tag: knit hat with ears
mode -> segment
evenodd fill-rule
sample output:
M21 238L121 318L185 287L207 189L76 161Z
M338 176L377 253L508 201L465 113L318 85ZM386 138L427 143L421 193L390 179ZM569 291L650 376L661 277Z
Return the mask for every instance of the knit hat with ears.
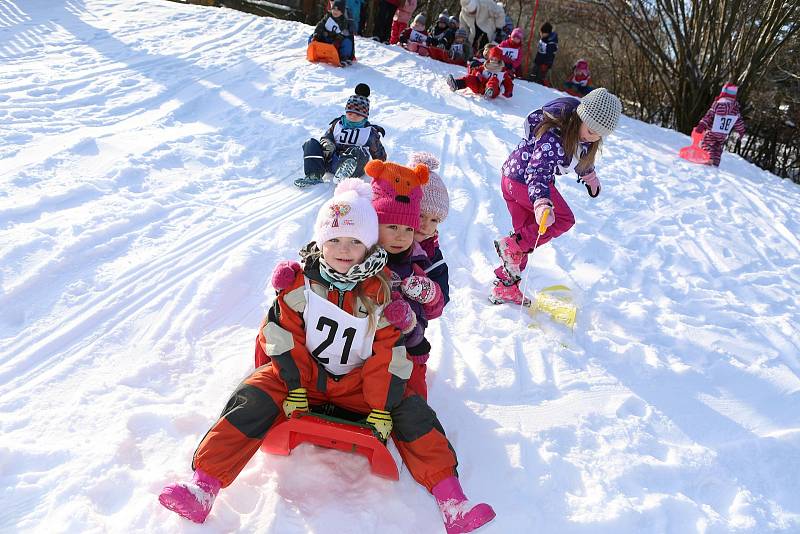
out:
M366 119L369 115L370 105L369 101L370 89L368 85L360 82L355 88L355 94L349 97L346 104L345 113L350 112L358 114Z
M449 197L448 192L440 176L434 171L439 168L439 161L434 154L426 152L415 152L410 156L409 166L415 166L421 164L427 165L429 172L429 179L427 184L422 187L423 194L420 206L420 212L438 218L442 222L446 219L449 212Z
M413 169L399 164L377 160L371 160L365 166L365 172L372 177L372 203L378 215L378 224L394 224L408 226L418 231L419 227L420 205L423 195L421 187L429 181L429 168L423 164L419 164Z
M737 98L738 88L735 84L730 83L726 83L721 90L720 97L724 97Z
M615 96L604 88L599 88L593 90L582 98L580 103L577 107L576 111L581 120L593 131L604 138L616 129L622 109L621 101Z
M314 239L320 248L324 242L334 238L350 237L360 240L368 249L378 242L378 217L372 205L372 188L359 178L351 178L342 181L335 189L333 198L324 203L318 213L314 229Z

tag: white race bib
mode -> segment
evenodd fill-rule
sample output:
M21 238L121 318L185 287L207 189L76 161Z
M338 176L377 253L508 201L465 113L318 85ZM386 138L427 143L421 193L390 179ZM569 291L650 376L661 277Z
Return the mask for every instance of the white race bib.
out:
M502 47L501 49L505 57L506 57L511 60L515 60L518 58L519 54L519 50L518 48Z
M341 33L341 29L333 18L329 18L326 22L325 24L325 28L328 32L337 33Z
M339 376L344 375L356 368L363 366L365 360L372 356L372 345L375 333L369 326L369 317L357 318L317 294L311 289L308 279L305 280L306 307L303 314L306 327L306 346L312 355L329 373Z
M738 115L715 115L712 130L713 133L722 133L726 135L730 133L739 117Z
M547 53L547 43L542 40L541 39L538 43L538 52L543 55Z
M424 44L427 42L427 35L424 34L414 29L411 30L409 38L409 42L414 42Z
M336 145L348 145L363 146L368 143L371 131L371 127L368 126L360 128L344 128L340 120L334 126L333 134Z

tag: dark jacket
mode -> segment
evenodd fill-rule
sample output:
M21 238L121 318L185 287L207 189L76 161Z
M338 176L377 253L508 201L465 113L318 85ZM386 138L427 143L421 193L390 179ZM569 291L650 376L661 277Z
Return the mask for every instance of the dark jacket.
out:
M316 26L312 36L313 40L330 44L341 40L346 36L350 34L349 27L349 23L344 13L339 18L333 17L331 13L327 13Z
M535 58L534 63L538 65L543 64L552 66L555 58L555 55L558 50L558 38L557 33L554 31L549 34L547 38L539 40L537 54Z

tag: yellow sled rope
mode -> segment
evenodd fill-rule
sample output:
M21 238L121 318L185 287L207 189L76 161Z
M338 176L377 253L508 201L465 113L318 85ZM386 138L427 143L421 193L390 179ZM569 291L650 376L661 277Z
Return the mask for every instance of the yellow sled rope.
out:
M571 293L569 288L563 285L554 285L542 289L538 291L534 300L528 309L529 314L532 316L538 312L543 312L549 314L553 320L564 324L571 328L575 326L577 311L577 307L572 301ZM539 237L544 234L547 228L546 223L550 210L549 208L544 211L539 225L537 238L534 247L534 251L538 245Z

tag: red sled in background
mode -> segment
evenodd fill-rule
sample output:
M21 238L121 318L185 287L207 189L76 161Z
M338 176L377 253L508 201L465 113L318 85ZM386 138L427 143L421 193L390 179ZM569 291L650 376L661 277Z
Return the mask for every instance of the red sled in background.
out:
M396 462L387 448L375 435L373 429L368 425L318 413L295 411L290 419L273 427L264 438L261 448L264 452L280 455L289 455L296 446L302 443L307 443L348 452L355 452L366 456L370 463L371 470L375 475L393 480L399 480L399 472Z
M708 164L710 161L710 156L700 145L704 135L703 133L693 130L691 134L692 141L692 145L680 149L679 156L684 159L693 163L704 164Z

